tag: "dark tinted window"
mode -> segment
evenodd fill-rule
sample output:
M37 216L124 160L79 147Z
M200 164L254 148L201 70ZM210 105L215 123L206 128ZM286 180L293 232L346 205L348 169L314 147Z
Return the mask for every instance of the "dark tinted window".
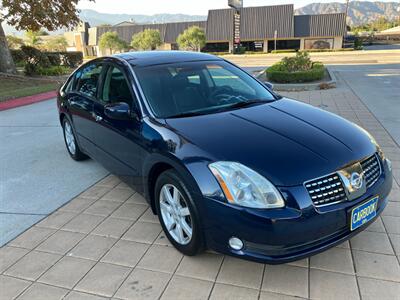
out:
M102 65L100 64L90 64L77 71L76 76L77 85L75 89L76 90L88 96L92 97L96 97L99 81L100 73L101 75Z
M104 83L102 95L102 100L107 103L125 102L131 105L133 100L131 92L129 88L128 82L124 74L119 68L115 67L110 67L108 70L104 80Z

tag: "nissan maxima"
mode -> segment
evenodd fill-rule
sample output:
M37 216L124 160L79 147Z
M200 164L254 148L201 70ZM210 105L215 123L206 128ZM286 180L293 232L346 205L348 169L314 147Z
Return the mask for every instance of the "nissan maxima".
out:
M158 218L169 241L183 254L194 255L208 248L229 255L266 263L284 263L312 255L341 243L363 230L373 222L385 208L392 183L391 164L373 137L361 127L338 116L315 107L278 95L267 85L226 60L208 54L168 51L126 53L95 59L83 65L73 73L59 91L58 98L59 117L69 155L76 161L91 157L125 182L145 198Z

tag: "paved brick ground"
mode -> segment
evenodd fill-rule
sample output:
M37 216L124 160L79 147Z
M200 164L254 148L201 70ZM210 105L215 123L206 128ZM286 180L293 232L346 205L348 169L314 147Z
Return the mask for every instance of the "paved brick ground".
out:
M388 206L382 215L365 231L348 242L316 256L286 265L272 266L245 261L208 252L198 257L184 257L169 244L162 231L157 219L151 212L144 200L114 176L107 177L0 249L0 299L101 299L105 298L122 299L261 299L292 299L296 297L316 299L399 299L400 291L400 149L365 106L343 83L339 88L325 91L300 92L287 95L336 113L363 126L375 136L393 162L395 182Z

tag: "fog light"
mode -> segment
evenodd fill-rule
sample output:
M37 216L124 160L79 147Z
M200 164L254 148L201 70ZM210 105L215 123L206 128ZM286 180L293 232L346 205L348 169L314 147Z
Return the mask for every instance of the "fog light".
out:
M392 162L388 159L386 157L386 160L389 171L392 171Z
M241 250L243 247L243 243L239 238L235 237L231 237L229 240L229 246L234 250Z

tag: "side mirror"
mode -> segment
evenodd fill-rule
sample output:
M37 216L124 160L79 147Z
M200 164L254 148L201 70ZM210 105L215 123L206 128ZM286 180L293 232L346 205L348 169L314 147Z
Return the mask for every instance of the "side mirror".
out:
M118 120L127 120L132 118L130 108L128 104L124 102L116 102L118 103L113 103L105 105L104 109L104 113L108 118Z
M272 83L265 81L264 80L264 85L271 90L273 90L274 86Z

